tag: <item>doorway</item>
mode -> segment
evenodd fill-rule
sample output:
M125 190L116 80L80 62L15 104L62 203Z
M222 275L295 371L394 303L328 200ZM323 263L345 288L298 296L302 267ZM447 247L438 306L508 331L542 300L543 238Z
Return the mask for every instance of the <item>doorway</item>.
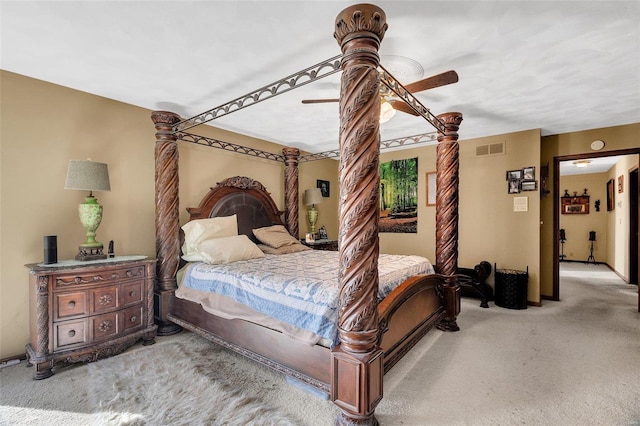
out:
M560 301L559 260L559 243L560 203L560 163L564 161L583 160L604 157L629 155L640 154L640 148L634 148L596 153L591 153L554 157L553 192L554 196L553 203L553 291L551 300ZM636 230L634 243L630 245L630 250L636 249L636 253L628 253L634 258L629 264L635 264L635 270L632 278L638 283L638 263L640 260L638 252L638 229L640 226L638 215L638 187L640 184L637 168L634 175L630 174L630 180L635 182L629 186L629 192L635 190L635 208L630 209L635 212L635 216L633 220L636 228L629 228ZM640 291L638 297L638 309L640 312ZM630 231L630 238L633 239L633 235Z
M640 169L636 168L629 172L629 203L630 209L629 222L629 233L630 239L629 244L630 280L630 284L639 284L638 268L638 264L640 260L639 251L639 208L640 208L638 188L640 183L638 174ZM639 311L640 309L640 295L639 297Z

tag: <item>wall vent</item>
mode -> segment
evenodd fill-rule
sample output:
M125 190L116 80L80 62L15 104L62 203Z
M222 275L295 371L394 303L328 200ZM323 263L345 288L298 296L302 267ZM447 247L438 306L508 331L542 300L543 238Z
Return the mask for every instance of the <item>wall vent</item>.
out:
M486 156L501 155L505 154L505 142L500 142L496 143L481 145L477 145L475 148L476 156Z

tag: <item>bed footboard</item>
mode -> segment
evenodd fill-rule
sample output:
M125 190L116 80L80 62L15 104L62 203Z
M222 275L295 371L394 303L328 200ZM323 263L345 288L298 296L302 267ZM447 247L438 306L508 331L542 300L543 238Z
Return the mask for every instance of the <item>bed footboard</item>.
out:
M413 276L397 288L378 305L380 324L380 339L382 348L384 352L384 368L385 374L397 362L433 327L441 320L445 313L442 287L445 283L446 277L439 274Z

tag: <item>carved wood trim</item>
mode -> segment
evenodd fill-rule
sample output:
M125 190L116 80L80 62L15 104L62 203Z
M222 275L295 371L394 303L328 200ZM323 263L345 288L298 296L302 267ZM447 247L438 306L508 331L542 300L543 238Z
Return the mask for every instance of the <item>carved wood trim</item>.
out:
M457 273L458 251L459 159L458 129L462 119L462 114L457 112L451 112L438 115L438 118L446 125L446 133L439 132L438 137L436 168L437 168L436 181L437 192L436 197L436 263L441 274L453 277ZM444 293L446 314L444 319L438 327L448 331L457 331L456 317L459 311L459 303L460 293L455 280L447 280Z
M273 224L283 224L281 217L283 211L279 210L269 193L266 189L263 184L256 180L242 176L235 176L217 183L216 187L211 187L209 192L203 198L197 207L193 208L186 208L190 215L190 220L202 219L209 218L212 211L216 205L226 196L230 194L236 193L238 189L245 191L255 197L265 207L270 219Z
M179 232L178 159L178 149L175 135L172 127L181 120L178 114L164 111L154 111L150 116L156 127L155 162L155 191L156 213L155 218L157 262L156 267L156 284L160 293L173 292L177 286L176 277L180 261ZM166 315L169 306L161 306L158 311L162 314L159 318L159 334L165 334L164 328L175 329L173 325L169 325ZM159 302L170 301L170 298L160 297Z
M296 238L299 237L299 172L298 163L300 155L300 150L296 148L284 148L283 153L285 160L285 221L290 234Z
M347 7L337 16L334 36L340 45L343 53L340 101L339 106L340 115L339 216L339 252L340 260L339 281L338 330L340 342L332 353L332 399L341 409L337 424L376 424L375 407L382 396L382 380L376 380L368 373L382 375L382 351L378 345L378 317L377 302L379 245L378 240L379 206L379 155L380 149L379 116L380 112L379 91L380 78L377 68L379 64L378 48L387 28L386 17L383 10L374 5L364 4ZM351 379L344 376L344 369L359 373Z
M39 355L48 354L49 352L49 281L48 276L37 276L37 292L36 296L37 300L37 316L36 320L37 334L37 346L36 351Z

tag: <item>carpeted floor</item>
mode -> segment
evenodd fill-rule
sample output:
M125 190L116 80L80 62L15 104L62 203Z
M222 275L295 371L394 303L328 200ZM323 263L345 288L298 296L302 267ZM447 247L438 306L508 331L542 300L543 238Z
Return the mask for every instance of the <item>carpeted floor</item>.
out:
M640 425L640 314L637 310L637 286L627 285L604 266L561 263L561 302L545 301L542 307L517 310L500 308L491 303L489 309L481 309L477 300L464 298L458 322L462 331L455 333L431 332L385 376L384 398L375 412L382 425ZM37 425L174 424L141 419L144 404L124 406L133 398L124 398L127 378L109 371L121 360L133 362L134 382L158 372L155 382L170 381L170 374L186 375L185 370L192 370L225 389L241 389L245 397L261 406L264 424L281 414L283 424L310 425L332 425L337 411L333 404L290 385L282 376L189 333L159 339L157 344L149 347L136 346L120 356L87 365L75 366L58 371L53 377L42 381L31 381L32 372L24 363L0 369L0 424ZM205 390L194 386L193 411L213 403ZM151 351L165 354L165 358L181 360L160 365L156 362L148 363ZM209 422L199 423L195 416L189 424L247 424L237 419L221 423ZM157 398L152 394L140 394L140 400Z

